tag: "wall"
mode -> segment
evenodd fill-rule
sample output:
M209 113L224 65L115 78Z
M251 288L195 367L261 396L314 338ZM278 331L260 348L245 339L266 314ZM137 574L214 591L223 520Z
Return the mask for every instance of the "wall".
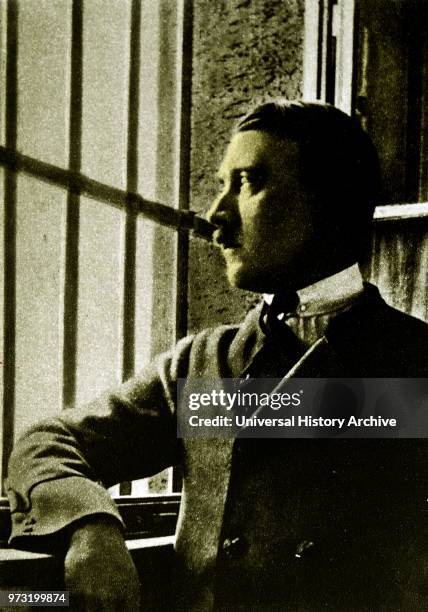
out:
M303 0L194 0L193 50L191 189L191 207L196 210L207 208L216 194L217 186L215 174L235 120L245 112L254 100L259 101L265 97L282 96L292 98L301 97L303 46ZM204 243L194 240L190 247L189 278L189 329L194 330L218 323L239 321L250 305L258 301L259 296L228 288L221 256L218 252Z

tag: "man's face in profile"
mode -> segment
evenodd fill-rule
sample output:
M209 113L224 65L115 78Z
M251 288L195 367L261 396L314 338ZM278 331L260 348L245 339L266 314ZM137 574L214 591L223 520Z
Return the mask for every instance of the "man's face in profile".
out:
M219 227L214 234L215 242L221 246L226 263L229 282L234 286L255 291L272 293L281 289L297 289L313 281L313 270L319 255L316 245L320 243L320 236L315 225L314 196L305 185L301 175L299 144L290 140L284 140L263 131L246 131L235 134L227 148L218 173L221 184L221 191L208 213L208 218Z

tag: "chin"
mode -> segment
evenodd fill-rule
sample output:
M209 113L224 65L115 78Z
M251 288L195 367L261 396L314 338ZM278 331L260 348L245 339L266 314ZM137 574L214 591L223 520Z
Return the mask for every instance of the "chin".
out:
M269 292L266 281L266 275L258 275L254 273L254 270L246 270L245 268L238 266L232 266L227 268L227 275L229 283L232 287L254 292L259 293Z
M287 290L294 291L301 287L291 275L274 275L267 270L254 270L254 268L248 269L242 266L236 265L227 267L227 275L229 284L233 287L257 293L273 294L278 292Z
M230 286L237 288L244 289L248 289L248 280L247 276L240 266L227 266L227 276Z

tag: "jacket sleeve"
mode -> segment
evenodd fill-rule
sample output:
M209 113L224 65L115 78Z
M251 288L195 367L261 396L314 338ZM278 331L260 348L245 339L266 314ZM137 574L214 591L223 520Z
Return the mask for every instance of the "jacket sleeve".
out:
M176 415L176 379L186 376L192 337L181 340L173 352L161 355L138 376L126 382L114 391L108 392L82 408L65 410L57 417L42 422L30 428L17 443L10 460L7 487L12 516L12 531L10 541L13 545L29 546L46 541L73 522L93 514L107 514L122 522L117 509L105 488L121 481L147 477L181 461L181 443L177 438Z

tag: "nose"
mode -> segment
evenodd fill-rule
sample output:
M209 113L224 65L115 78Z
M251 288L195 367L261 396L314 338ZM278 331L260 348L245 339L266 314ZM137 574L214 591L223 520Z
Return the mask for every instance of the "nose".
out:
M236 207L236 203L230 191L219 195L213 202L206 214L207 220L217 226L222 226L231 222L236 218L237 214Z

